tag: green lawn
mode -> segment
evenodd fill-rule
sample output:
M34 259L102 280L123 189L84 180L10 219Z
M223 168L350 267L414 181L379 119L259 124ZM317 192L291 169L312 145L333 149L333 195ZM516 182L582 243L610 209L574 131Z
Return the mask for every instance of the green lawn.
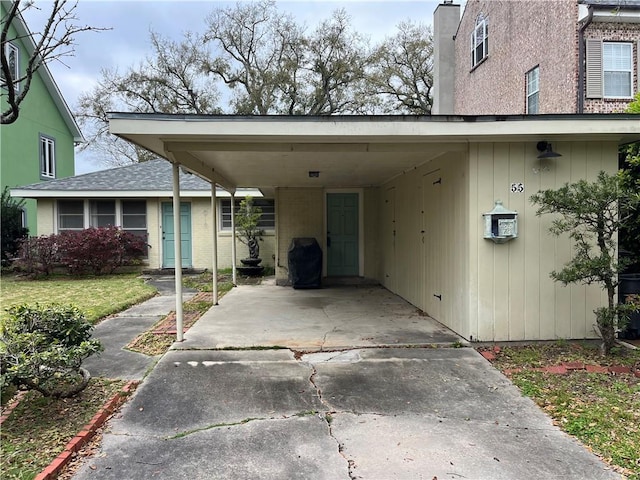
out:
M156 289L144 283L142 279L138 278L138 274L119 274L115 275L92 277L80 277L54 276L48 279L34 280L23 279L12 275L3 275L0 279L0 319L6 315L5 309L13 305L24 303L51 303L74 304L83 311L88 321L94 323L104 317L117 312L152 297L156 294Z

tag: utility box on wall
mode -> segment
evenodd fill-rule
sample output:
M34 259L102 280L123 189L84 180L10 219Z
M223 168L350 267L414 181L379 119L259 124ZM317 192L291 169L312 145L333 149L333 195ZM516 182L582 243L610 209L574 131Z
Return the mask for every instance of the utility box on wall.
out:
M483 214L484 220L484 238L489 239L498 244L504 243L518 237L517 212L506 209L500 200L496 200L495 205L493 210Z

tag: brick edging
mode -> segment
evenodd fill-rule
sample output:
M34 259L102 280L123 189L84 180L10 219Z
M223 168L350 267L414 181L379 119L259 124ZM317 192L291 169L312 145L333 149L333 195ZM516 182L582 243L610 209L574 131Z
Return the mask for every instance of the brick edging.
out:
M5 408L2 409L2 414L0 417L0 426L5 422L12 412L19 404L27 392L25 391L19 391L15 396L12 402L8 404Z
M127 383L120 391L113 395L82 429L74 438L69 441L62 452L42 471L36 476L34 480L55 480L77 452L88 443L95 433L136 388L140 382L134 380Z
M574 371L586 371L590 373L598 373L618 375L621 374L630 374L640 378L640 369L621 365L604 366L591 364L586 364L582 362L563 362L557 365L542 367L532 367L504 369L502 373L507 376L525 371L534 371L560 375L564 375ZM496 359L496 354L501 352L498 346L492 350L485 350L479 351L480 355L488 361L491 362Z

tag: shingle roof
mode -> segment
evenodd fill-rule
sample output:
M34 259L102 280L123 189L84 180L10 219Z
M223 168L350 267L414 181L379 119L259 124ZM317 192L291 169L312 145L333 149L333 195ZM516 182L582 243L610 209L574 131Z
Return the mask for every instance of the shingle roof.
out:
M38 191L102 191L106 192L115 191L172 191L172 164L165 160L159 159L130 165L64 178L40 182L17 188L21 190ZM180 171L180 190L197 191L210 191L211 187L209 183L197 176Z

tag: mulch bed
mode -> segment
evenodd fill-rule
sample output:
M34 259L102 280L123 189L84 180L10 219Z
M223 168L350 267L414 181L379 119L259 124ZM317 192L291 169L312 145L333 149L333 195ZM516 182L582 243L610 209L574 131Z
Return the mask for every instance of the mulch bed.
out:
M152 333L158 335L175 334L177 333L176 320L176 313L172 311L152 330ZM183 332L185 332L199 319L202 314L196 311L183 311ZM200 292L190 299L188 303L193 303L205 301L212 302L212 292Z

